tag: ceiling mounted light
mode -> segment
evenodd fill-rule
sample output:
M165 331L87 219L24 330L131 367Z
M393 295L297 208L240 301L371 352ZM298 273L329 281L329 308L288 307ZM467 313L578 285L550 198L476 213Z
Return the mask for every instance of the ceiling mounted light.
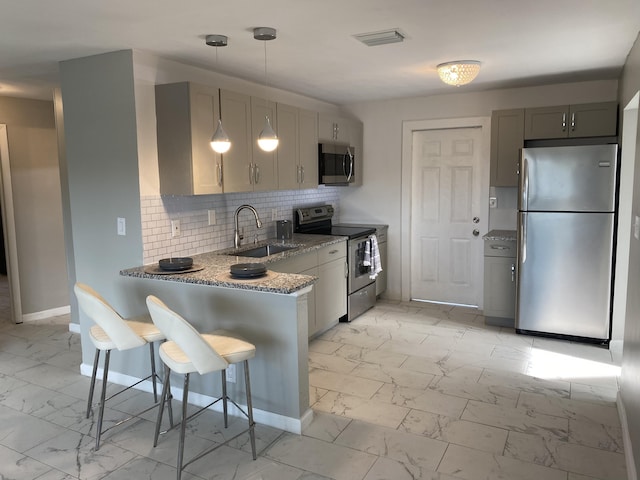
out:
M278 146L279 140L275 132L271 126L268 115L265 115L265 124L258 137L257 143L262 150L266 152L273 152ZM264 64L265 80L266 102L266 108L268 109L269 102L268 99L267 72L267 57L266 44L267 42L276 38L276 31L274 28L266 27L259 27L254 29L254 39L264 41Z
M352 35L358 40L368 46L377 46L392 43L402 42L405 37L397 28L396 29Z
M218 153L225 153L231 148L231 141L224 129L223 129L220 116L219 115L217 127L210 141L211 148ZM216 47L216 68L218 61L218 47L222 47L227 46L227 36L223 35L212 34L206 36L206 43L207 45Z
M475 79L479 72L481 63L479 61L469 60L458 60L437 65L437 70L441 80L445 83L450 85L459 86L467 84Z

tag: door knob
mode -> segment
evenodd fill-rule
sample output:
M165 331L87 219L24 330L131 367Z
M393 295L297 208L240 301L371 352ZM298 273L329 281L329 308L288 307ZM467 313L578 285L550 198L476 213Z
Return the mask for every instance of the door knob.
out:
M472 233L474 237L475 235L476 237L479 235L479 231L478 229L474 229Z
M474 217L473 219L473 223L475 224L479 223L480 220L479 217Z

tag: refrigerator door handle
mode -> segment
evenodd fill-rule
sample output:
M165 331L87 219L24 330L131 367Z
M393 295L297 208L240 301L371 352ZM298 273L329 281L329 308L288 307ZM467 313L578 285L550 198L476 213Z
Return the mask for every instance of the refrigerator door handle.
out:
M520 203L519 210L528 210L528 197L529 183L528 160L524 155L522 158L522 171L520 189Z
M527 252L527 225L526 227L527 219L527 213L521 213L521 219L520 217L521 222L520 227L520 237L521 241L520 245L521 257L520 264L524 264L526 262Z

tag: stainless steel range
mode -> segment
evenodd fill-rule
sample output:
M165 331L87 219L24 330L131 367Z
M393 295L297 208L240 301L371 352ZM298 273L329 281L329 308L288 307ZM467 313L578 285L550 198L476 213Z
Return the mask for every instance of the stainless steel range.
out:
M294 229L296 233L342 236L348 237L348 253L347 257L349 274L347 292L347 315L339 320L344 321L350 321L374 306L376 298L376 289L375 280L370 277L371 267L365 263L365 253L369 236L376 233L376 229L372 227L348 225L333 224L334 207L330 205L322 205L322 206L299 208L294 211Z

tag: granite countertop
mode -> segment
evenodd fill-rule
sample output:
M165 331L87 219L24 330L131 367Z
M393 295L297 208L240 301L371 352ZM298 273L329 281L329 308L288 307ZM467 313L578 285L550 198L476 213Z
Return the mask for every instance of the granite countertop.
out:
M515 230L507 230L495 229L490 231L482 237L484 241L485 240L510 241L516 241L517 238Z
M250 243L243 245L237 250L238 255L230 255L237 251L233 247L226 249L191 256L193 260L194 268L184 272L176 273L153 273L157 270L157 264L147 265L121 270L119 275L132 277L241 289L286 294L293 293L315 283L317 277L306 275L281 273L269 270L264 277L248 279L241 279L230 277L229 270L231 265L241 263L263 263L269 268L269 264L310 252L321 248L325 246L345 241L347 237L323 235L316 235L294 234L291 239L285 241L273 239L262 241L256 244ZM243 257L242 252L267 244L293 246L297 248L261 258Z

